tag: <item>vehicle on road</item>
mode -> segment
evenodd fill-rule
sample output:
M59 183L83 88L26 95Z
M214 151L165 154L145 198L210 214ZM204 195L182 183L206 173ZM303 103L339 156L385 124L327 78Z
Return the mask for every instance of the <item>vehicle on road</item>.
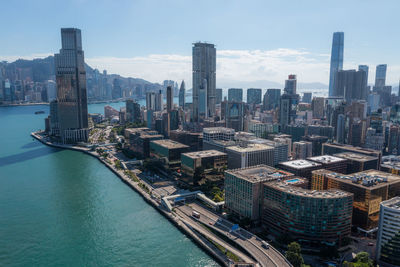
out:
M192 214L193 217L199 219L200 219L200 213L199 213L195 211L193 211Z
M266 241L262 241L262 247L266 248L264 249L269 249L269 245Z
M371 242L370 243L369 241L368 246L373 246L375 244Z

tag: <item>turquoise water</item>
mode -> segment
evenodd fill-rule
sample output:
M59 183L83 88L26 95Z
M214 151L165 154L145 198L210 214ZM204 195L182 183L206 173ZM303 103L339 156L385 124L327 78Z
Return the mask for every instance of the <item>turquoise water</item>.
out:
M78 152L54 149L43 145L29 136L30 132L43 128L43 120L48 114L48 106L0 107L0 266L217 266L216 262L212 259L141 198L138 194L124 184L111 172L94 158ZM90 105L90 112L101 109L102 105ZM37 110L44 110L46 114L34 115Z

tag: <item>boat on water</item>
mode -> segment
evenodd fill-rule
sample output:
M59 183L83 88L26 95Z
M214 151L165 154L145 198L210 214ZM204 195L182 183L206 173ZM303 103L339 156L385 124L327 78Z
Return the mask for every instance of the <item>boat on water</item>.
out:
M46 112L42 111L36 111L35 114L44 114Z

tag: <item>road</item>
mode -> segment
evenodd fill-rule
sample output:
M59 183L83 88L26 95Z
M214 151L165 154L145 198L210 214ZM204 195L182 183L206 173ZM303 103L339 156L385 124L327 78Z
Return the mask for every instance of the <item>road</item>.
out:
M241 258L244 262L251 264L255 264L254 260L253 260L242 252L232 246L221 239L198 224L195 219L191 216L189 214L189 216L183 212L179 210L177 210L176 214L180 216L181 220L184 222L193 229L200 233L201 235L206 237L211 240L221 245L226 249L230 251L234 254Z
M189 216L191 216L193 211L200 213L200 221L204 224L226 236L246 250L261 266L291 266L282 255L271 246L267 249L262 248L262 240L243 229L239 228L239 230L232 232L230 231L233 225L233 224L214 213L195 203L191 203L190 205L185 205L175 208Z

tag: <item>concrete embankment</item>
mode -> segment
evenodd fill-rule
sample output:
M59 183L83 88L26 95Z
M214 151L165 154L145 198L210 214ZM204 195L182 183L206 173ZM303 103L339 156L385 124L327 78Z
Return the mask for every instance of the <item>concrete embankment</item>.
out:
M219 251L212 248L213 246L207 239L202 237L194 232L171 213L167 212L156 200L152 199L150 195L142 188L140 187L138 182L134 182L126 175L122 171L118 170L111 164L102 159L96 152L93 152L86 148L67 145L57 144L46 141L42 136L34 132L30 135L42 143L49 146L62 149L68 149L85 153L94 157L97 159L113 172L119 179L141 195L144 200L155 208L161 214L174 224L178 229L192 240L201 248L221 264L225 266L229 266L229 261L225 255L221 255Z

